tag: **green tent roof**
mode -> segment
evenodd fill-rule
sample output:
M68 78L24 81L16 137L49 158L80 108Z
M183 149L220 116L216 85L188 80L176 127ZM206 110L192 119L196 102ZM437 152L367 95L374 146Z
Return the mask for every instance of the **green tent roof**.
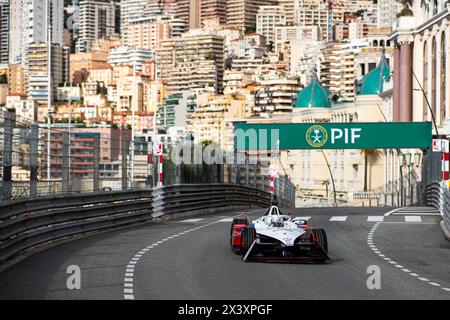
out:
M383 91L384 83L390 81L390 69L388 64L384 55L383 55L380 62L377 67L364 76L358 83L357 88L357 95L366 95L379 94Z
M311 81L309 85L303 89L298 93L296 102L294 107L297 108L325 107L331 107L331 103L329 98L331 94L329 90L322 86L315 72Z

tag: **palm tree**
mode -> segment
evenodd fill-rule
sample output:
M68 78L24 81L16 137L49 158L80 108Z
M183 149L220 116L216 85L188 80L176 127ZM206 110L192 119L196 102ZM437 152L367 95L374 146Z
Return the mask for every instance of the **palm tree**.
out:
M376 157L379 155L379 150L375 149L362 149L361 152L362 155L364 155L364 190L362 191L367 192L368 190L368 185L367 187L368 181L368 163L369 157L373 156Z
M325 185L326 194L326 198L328 198L328 191L329 183L330 185L329 179L326 179L322 181L322 185Z

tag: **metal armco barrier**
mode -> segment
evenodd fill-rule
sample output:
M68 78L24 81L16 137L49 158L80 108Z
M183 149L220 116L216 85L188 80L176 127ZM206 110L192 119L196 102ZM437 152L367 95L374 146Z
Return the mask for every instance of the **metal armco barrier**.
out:
M197 184L193 185L179 185L158 187L153 190L153 210L152 217L158 217L166 214L170 214L206 210L212 208L217 208L241 205L248 205L264 207L270 205L270 193L252 188L239 185L205 184Z
M29 249L41 244L68 237L137 223L146 222L160 216L188 212L226 208L233 206L268 206L270 202L270 195L266 192L238 185L208 184L204 185L180 185L160 187L153 190L103 192L47 198L1 201L0 206L0 264Z
M450 191L446 187L442 185L438 182L431 182L426 188L423 194L422 200L422 204L436 208L440 213L444 222L442 227L447 229L443 231L447 234L446 235L450 233Z

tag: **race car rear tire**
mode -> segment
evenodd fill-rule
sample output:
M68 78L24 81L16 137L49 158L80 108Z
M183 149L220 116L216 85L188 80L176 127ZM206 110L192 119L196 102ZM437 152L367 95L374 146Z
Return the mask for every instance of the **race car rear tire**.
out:
M311 231L313 234L314 238L326 253L328 253L328 243L326 233L324 229L311 229Z
M252 227L246 227L242 229L241 236L241 243L240 247L241 251L240 251L242 256L246 256L245 255L256 238L256 230Z
M234 217L232 223L232 228L233 226L233 225L238 224L243 224L248 226L249 225L247 217Z
M234 225L239 224L248 226L249 224L249 222L247 217L235 217L232 222L230 230L230 246L233 251L235 251L235 247L233 247L233 237ZM240 253L240 251L238 247L237 253Z

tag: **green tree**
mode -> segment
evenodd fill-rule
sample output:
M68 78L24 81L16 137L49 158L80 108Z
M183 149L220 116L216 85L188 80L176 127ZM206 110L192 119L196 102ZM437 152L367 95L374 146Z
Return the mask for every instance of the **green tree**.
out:
M328 198L329 192L329 186L330 182L329 179L326 179L322 181L322 185L325 186L326 196L326 198Z

